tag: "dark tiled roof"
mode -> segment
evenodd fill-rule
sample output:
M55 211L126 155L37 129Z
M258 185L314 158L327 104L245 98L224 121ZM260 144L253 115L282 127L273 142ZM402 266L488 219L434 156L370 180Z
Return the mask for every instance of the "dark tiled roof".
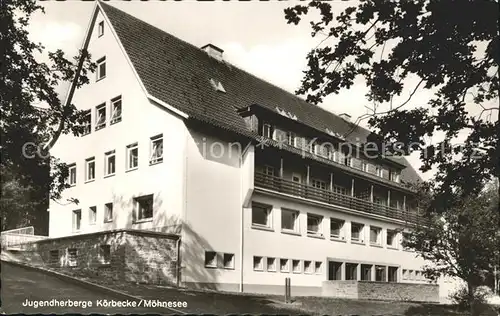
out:
M312 105L292 94L228 63L219 61L211 57L203 50L145 22L107 4L100 3L113 27L148 93L196 119L248 136L255 136L248 130L242 117L238 114L237 110L255 104L274 110L279 107L296 115L298 121L325 133L327 128L339 134L345 134L351 131L346 140L363 142L370 132L362 127L352 128L353 124L347 122L338 116L317 106ZM402 179L407 182L421 179L405 158L396 160L407 166L402 173ZM210 79L219 80L227 92L214 91L210 83Z

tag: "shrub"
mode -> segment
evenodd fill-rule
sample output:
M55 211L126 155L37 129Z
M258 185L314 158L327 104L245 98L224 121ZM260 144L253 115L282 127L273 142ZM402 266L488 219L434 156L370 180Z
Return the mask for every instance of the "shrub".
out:
M471 307L469 299L468 288L465 286L461 286L458 290L450 295L450 298L457 306L460 311L470 310ZM476 288L473 299L473 303L477 308L482 309L487 307L487 298L492 295L491 289L485 286L481 286Z

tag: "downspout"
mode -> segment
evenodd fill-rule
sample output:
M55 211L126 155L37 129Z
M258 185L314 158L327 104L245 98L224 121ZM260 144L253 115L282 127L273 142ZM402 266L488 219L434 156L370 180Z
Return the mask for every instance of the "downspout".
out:
M239 288L239 292L243 293L243 283L244 249L244 210L245 206L243 203L241 207L241 211L240 236L240 275ZM242 152L240 158L240 170L241 170L243 163L243 158L245 154L251 146L252 142L250 141L245 147ZM240 190L240 201L244 203L244 199L243 190ZM243 174L241 174L240 177L240 186L242 189L243 185Z
M176 283L177 287L180 287L180 279L181 263L180 258L181 260L180 250L181 238L180 236L177 240L176 245L177 254L176 258L177 262L176 273Z

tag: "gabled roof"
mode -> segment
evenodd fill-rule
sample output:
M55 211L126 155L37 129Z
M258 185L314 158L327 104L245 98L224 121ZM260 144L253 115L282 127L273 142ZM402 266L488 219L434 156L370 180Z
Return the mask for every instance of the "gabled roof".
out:
M347 138L348 141L365 141L370 132L362 127L357 127L336 115L317 106L312 105L292 94L226 62L217 60L209 56L205 51L141 20L103 2L99 2L116 33L144 86L149 94L194 118L223 128L238 132L244 135L255 136L248 129L242 117L236 111L256 103L273 111L278 107L297 116L297 121L323 132L329 130L341 134L351 132ZM407 166L402 172L402 180L407 181L415 181L421 179L408 162L403 158L396 161ZM210 83L211 79L222 82L226 92L215 91Z

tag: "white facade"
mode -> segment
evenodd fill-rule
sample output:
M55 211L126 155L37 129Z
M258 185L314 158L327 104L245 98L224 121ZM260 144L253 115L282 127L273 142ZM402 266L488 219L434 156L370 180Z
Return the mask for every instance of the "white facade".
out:
M80 109L91 109L92 129L89 135L78 137L63 134L51 153L65 163L76 165L76 184L63 192L63 198L57 203L51 201L49 236L56 237L119 228L148 229L181 234L181 280L184 284L238 291L263 292L281 292L285 277L291 277L293 286L301 287L300 294L317 294L322 282L328 279L328 260L398 267L398 282L426 282L422 277L405 276L402 271L421 271L424 262L413 253L400 249L401 233L397 234L395 250L388 247L385 238L387 229L403 229L404 223L357 214L333 206L290 198L254 188L255 148L251 143L233 141L230 137L215 136L201 128L188 127L182 113L170 109L149 97L107 19L97 5L89 30L88 49L94 60L106 57L106 76L99 80L91 74L91 83L77 90L71 101ZM260 229L252 225L252 202L272 205L270 229ZM293 234L281 230L281 213L283 209L298 210L297 231ZM153 216L142 220L138 219L137 197L153 195ZM307 235L307 213L323 216L321 239ZM163 140L163 162L151 164L152 138L161 135ZM345 220L343 240L331 240L330 235L330 217ZM365 224L363 244L353 244L350 234L351 221ZM111 99L122 97L121 121L111 124ZM206 251L216 252L221 261L227 261L227 267L206 267ZM129 171L127 145L138 144L138 166ZM106 103L106 127L96 130L97 106ZM115 150L115 171L113 175L106 175L105 153ZM380 246L369 245L369 226L381 227ZM95 158L95 179L86 182L86 158ZM105 219L105 205L113 202L113 217L110 222ZM280 272L279 259L289 259L289 272ZM74 210L81 210L81 223L79 229L75 229ZM254 257L263 257L263 271L254 268ZM267 271L267 258L275 258L276 271ZM292 260L300 260L300 272L292 273ZM78 205L67 202L71 197L80 200ZM311 274L304 269L308 261L312 266ZM91 207L95 207L97 217L94 221ZM104 32L99 37L100 24Z

